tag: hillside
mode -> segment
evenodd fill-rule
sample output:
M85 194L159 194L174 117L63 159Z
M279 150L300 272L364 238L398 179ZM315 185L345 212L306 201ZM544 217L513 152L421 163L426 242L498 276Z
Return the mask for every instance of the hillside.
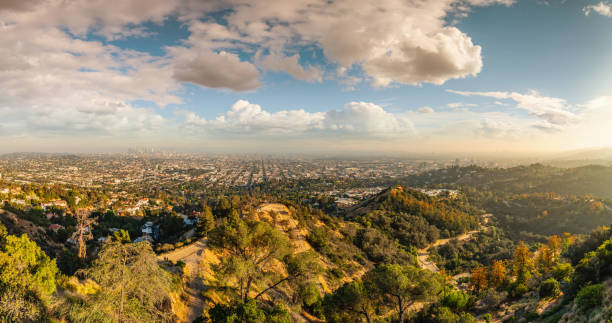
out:
M554 192L558 194L576 196L589 195L600 198L612 198L612 188L609 184L612 180L612 166L606 166L592 165L573 168L561 168L536 164L528 166L520 166L509 168L483 168L474 166L449 168L424 173L408 177L405 181L408 185L417 187L447 185L485 190L510 192L519 194L526 193L545 193Z
M450 238L478 228L480 220L480 212L474 208L461 196L430 196L420 191L400 186L395 186L384 191L371 198L365 200L347 211L347 219L369 225L389 235L392 239L396 239L403 245L408 248L412 246L421 248L440 238Z
M471 322L479 320L551 322L555 319L592 321L604 317L609 312L584 305L584 288L595 288L606 309L609 302L609 241L612 231L602 227L612 216L606 200L583 197L569 197L552 193L517 193L448 186L435 189L416 189L395 185L361 201L342 214L331 216L306 201L298 203L269 196L221 196L200 205L198 222L193 226L178 225L184 218L168 215L173 220L159 223L172 225L182 240L172 245L162 241L153 246L159 251L168 250L156 255L148 242L132 243L127 229L115 231L105 242L91 242L87 258L71 261L62 257L71 250L51 241L38 243L50 257L58 259L63 275L57 275L53 287L45 287L48 294L41 294L53 307L46 310L52 318L77 322L107 315L124 315L100 304L110 302L120 309L122 288L128 288L128 297L136 304L127 315L165 322L368 322ZM34 250L29 241L49 240L44 229L23 218L32 216L25 210L18 215L3 211L2 218L7 224L8 238L0 239L1 252L11 253L12 248L23 245ZM135 221L102 214L92 230L124 224L126 229L134 228ZM51 269L44 272L60 272L41 255L40 262ZM154 295L153 304L140 297L143 293ZM72 273L63 266L74 262ZM126 254L133 260L118 263ZM16 238L26 232L30 238ZM31 317L42 317L40 310Z

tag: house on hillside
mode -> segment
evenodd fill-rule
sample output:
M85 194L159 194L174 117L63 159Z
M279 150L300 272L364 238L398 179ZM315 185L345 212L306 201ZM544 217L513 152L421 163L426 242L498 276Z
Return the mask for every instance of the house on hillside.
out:
M49 224L49 229L55 232L56 232L60 229L64 229L64 226L57 224L51 224L50 226Z

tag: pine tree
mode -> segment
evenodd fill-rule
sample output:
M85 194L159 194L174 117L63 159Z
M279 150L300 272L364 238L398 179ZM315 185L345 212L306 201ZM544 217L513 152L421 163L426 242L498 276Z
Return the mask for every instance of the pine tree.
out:
M520 242L520 244L516 247L512 261L513 274L515 275L516 279L519 284L525 283L531 276L531 271L533 268L533 263L531 253L527 247L524 242Z

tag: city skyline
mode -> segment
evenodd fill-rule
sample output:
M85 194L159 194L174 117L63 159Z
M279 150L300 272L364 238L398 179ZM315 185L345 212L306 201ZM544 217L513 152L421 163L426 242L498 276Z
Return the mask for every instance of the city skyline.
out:
M0 153L23 151L62 152L115 152L143 146L185 152L351 154L529 154L611 146L612 131L607 122L612 119L611 52L612 9L610 1L453 0L332 2L315 0L267 2L259 1L127 1L110 7L102 1L29 0L0 2L0 137L3 142Z

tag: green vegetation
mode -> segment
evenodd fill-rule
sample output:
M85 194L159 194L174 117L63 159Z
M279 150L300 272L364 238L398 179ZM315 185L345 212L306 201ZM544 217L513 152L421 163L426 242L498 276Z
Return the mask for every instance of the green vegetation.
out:
M105 245L90 268L83 270L82 275L97 285L96 292L86 298L80 298L68 299L64 307L66 316L72 321L97 321L109 318L116 322L140 322L144 321L171 322L173 315L169 307L169 295L173 289L172 276L158 265L156 257L149 243L124 243L117 241Z
M542 298L557 297L561 293L560 286L559 282L553 278L551 278L544 281L540 284L539 291L539 296Z
M54 260L50 259L38 246L25 235L18 236L4 235L6 229L0 225L2 234L2 241L0 245L0 317L9 321L40 321L47 317L47 306L50 299L50 294L54 292L56 287L56 277L58 270Z
M313 189L355 185L359 182L338 180L326 184L310 180L269 182L243 190L215 188L202 195L189 190L195 183L184 184L184 195L171 190L154 192L164 206L147 209L138 218L108 209L93 210L87 226L94 238L85 242L87 253L79 258L78 247L65 241L80 229L75 209L42 211L38 204L28 207L6 206L17 215L1 217L7 227L0 226L0 315L14 321L63 320L69 322L92 321L129 322L154 321L162 323L184 318L186 305L192 300L185 289L200 286L205 304L199 322L291 322L299 316L333 322L472 322L480 320L575 321L590 315L597 319L609 313L610 280L612 276L612 230L604 226L612 222L607 195L583 196L587 191L605 193L598 183L591 187L583 183L567 188L556 187L583 173L608 172L608 168L567 170L537 165L508 169L455 168L394 180L403 183L419 183L419 187L458 189L456 194L434 194L401 186L392 187L345 210L338 208L331 197ZM91 190L53 186L43 189L31 184L26 189L38 190L41 195L66 199L70 205L89 204L110 198L103 187ZM207 247L189 255L206 261L197 269L191 257L161 261L166 255L155 255L186 245L178 253L200 244ZM154 243L130 243L141 235L144 223L152 222ZM265 217L259 205L274 202L284 203L288 211L270 211ZM436 273L418 266L417 253L421 262L427 254L440 270ZM537 307L550 302L544 313Z
M601 306L603 295L605 288L602 284L596 284L594 285L586 286L579 291L576 297L576 302L582 310L588 310L597 306Z

